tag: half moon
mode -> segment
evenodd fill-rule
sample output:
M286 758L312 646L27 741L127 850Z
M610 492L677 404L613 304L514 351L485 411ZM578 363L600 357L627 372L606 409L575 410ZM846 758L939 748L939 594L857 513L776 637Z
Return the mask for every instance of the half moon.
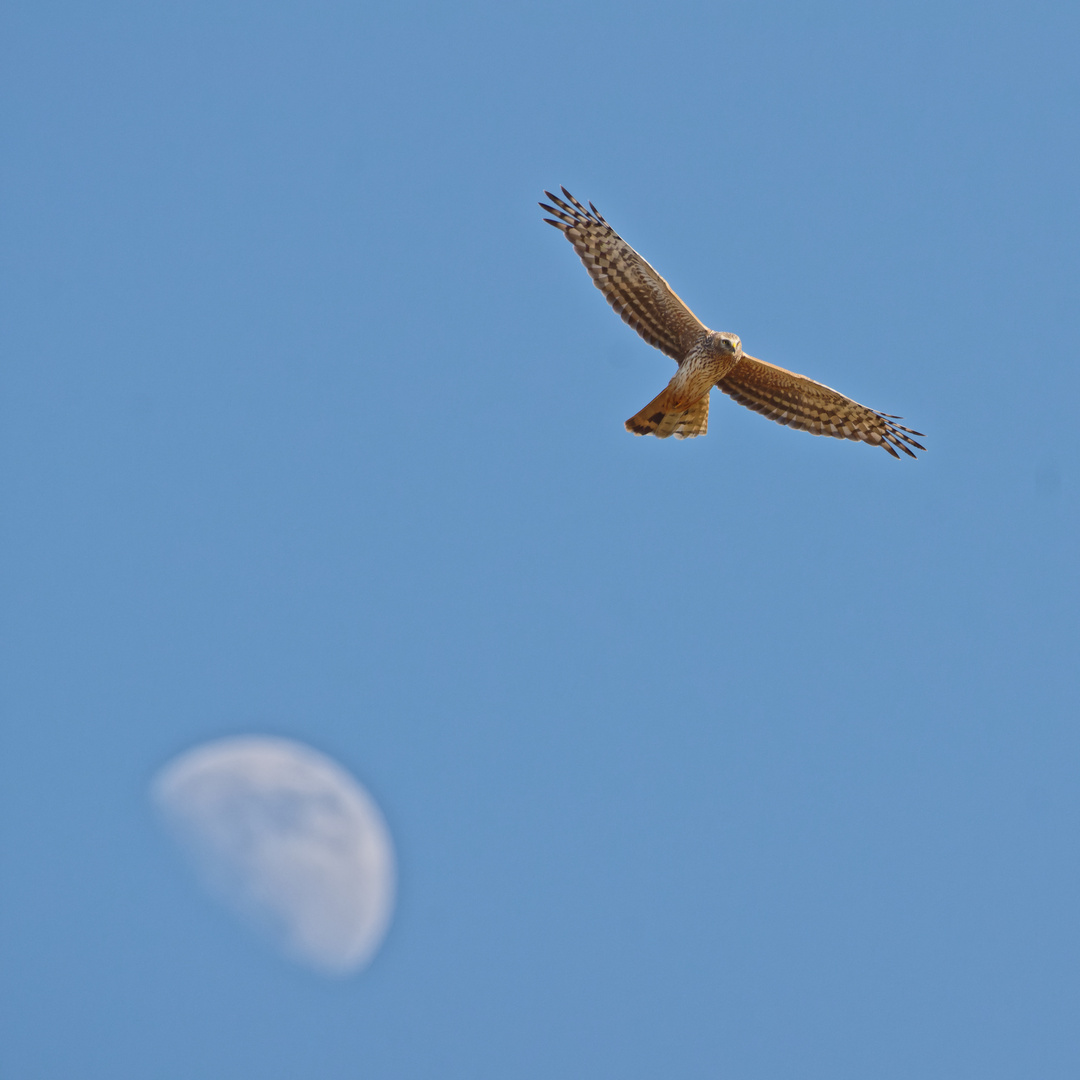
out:
M392 842L380 810L360 784L330 758L296 741L268 736L245 736L210 742L183 753L163 768L152 784L153 799L208 890L289 957L325 973L348 974L370 961L386 933L393 906L396 874Z

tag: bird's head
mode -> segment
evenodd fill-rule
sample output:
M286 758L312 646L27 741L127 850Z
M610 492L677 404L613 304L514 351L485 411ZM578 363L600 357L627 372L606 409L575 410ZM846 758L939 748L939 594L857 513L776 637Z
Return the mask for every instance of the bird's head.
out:
M714 332L712 336L713 340L713 346L721 355L733 357L737 361L743 357L741 339L735 333L723 332Z

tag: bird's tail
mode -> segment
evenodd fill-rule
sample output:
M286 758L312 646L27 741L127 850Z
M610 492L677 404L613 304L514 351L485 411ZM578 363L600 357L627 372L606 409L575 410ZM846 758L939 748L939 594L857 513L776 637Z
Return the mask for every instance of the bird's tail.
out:
M708 392L687 409L677 409L674 405L673 396L669 387L624 424L626 429L636 435L652 434L659 438L666 438L673 435L680 440L706 434L708 422L709 396Z

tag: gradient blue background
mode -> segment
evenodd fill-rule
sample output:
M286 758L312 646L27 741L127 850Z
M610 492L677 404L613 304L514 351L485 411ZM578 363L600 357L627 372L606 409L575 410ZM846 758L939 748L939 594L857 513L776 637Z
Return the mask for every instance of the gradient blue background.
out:
M1080 1074L1080 744L1077 677L1080 12L1070 3L817 4L13 3L4 21L4 361L0 395L4 649L2 1075L10 1080L413 1077L1072 1078ZM242 732L282 733L333 755L366 784L387 814L401 860L400 902L385 948L358 978L330 982L277 959L202 896L157 826L147 782L170 757L202 740ZM594 202L711 326L740 333L749 352L819 379L928 433L920 461L781 429L715 393L709 437L686 443L630 438L621 423L661 389L673 368L612 315L563 238L540 221L540 189L560 184Z

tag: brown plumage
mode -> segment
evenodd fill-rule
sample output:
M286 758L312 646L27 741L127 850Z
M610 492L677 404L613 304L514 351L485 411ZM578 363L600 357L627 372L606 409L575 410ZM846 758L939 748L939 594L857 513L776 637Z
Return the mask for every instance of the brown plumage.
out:
M696 318L661 275L612 229L590 202L588 210L563 188L564 199L544 191L554 205L539 204L554 217L544 220L561 230L574 247L593 280L616 312L648 342L676 361L679 368L666 389L624 425L631 433L688 438L707 433L709 392L714 384L736 401L777 422L816 434L867 442L899 458L897 449L914 458L911 448L926 449L912 437L922 434L894 422L900 418L874 411L811 379L744 354L737 335L711 331Z
M705 393L688 409L682 409L674 400L669 386L637 414L625 422L625 426L631 433L639 435L653 434L660 438L666 438L672 435L680 439L698 436L706 433L708 421L709 393Z

